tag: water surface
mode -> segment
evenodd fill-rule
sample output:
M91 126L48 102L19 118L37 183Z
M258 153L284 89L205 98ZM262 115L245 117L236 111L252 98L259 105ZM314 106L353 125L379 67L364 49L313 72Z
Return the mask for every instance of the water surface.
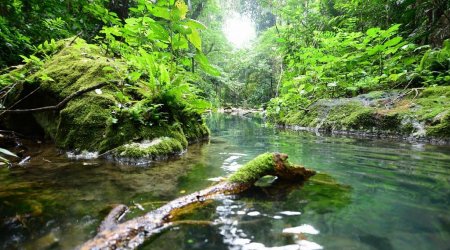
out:
M274 151L288 153L291 161L316 169L320 173L301 187L282 187L255 189L238 197L226 197L181 218L182 222L147 242L141 249L260 249L276 247L293 249L450 249L450 214L449 210L450 192L450 147L384 140L341 137L317 136L307 132L283 131L265 126L261 120L213 114L207 118L212 132L211 142L190 147L187 153L177 160L162 162L150 167L126 167L99 160L71 160L50 145L31 145L27 151L32 157L30 162L22 167L0 168L0 249L72 249L94 235L96 229L112 204L121 203L131 206L132 210L128 217L140 215L186 193L193 192L212 184L210 178L225 176L260 153Z

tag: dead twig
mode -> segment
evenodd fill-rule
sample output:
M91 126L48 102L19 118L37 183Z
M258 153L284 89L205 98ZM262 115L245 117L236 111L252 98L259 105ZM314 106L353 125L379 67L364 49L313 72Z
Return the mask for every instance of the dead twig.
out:
M396 103L414 91L415 93L415 95L413 99L411 100L415 100L419 94L419 90L422 90L426 88L421 87L423 88L413 88L408 90L404 92L399 94L396 98L389 102L385 104L386 109L388 107L386 106L392 105Z
M67 47L70 47L76 40L76 39L80 37L83 32L84 31L80 31L68 45Z
M65 106L69 101L86 93L99 88L106 86L112 82L112 81L108 82L103 82L87 88L85 89L80 90L70 95L64 99L56 105L37 108L27 109L6 110L4 110L0 115L0 116L6 113L23 113L38 112L42 112L55 110L59 110Z
M24 100L26 99L40 89L40 86L38 87L27 95L19 100L9 107L8 106L8 110L12 109L14 107ZM3 113L0 114L1 116Z

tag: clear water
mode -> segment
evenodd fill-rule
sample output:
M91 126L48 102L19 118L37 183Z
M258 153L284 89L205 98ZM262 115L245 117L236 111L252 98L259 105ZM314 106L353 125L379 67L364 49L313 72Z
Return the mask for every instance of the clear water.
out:
M268 151L288 152L291 161L316 169L320 173L302 187L257 189L238 197L229 197L214 202L182 218L180 223L147 242L141 249L261 249L278 247L289 249L450 249L450 147L370 139L318 136L309 133L285 131L264 127L261 120L221 115L213 115L207 118L213 135L209 143L193 146L178 160L163 162L149 168L140 168L121 166L98 160L70 160L49 145L32 145L27 152L33 157L27 165L10 169L0 167L0 249L72 249L94 235L96 228L113 203L123 203L132 207L131 217L143 214L178 196L201 189L211 184L210 178L225 176L258 154ZM288 235L282 231L290 228L297 233ZM140 211L139 204L146 210Z

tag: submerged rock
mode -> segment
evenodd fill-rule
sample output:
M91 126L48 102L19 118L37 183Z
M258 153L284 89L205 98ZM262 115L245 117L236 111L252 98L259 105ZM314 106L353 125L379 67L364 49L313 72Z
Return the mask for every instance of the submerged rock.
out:
M118 59L107 57L98 46L87 44L83 39L77 39L73 44L68 40L58 42L58 51L38 67L27 65L5 75L0 76L0 85L6 83L15 84L14 93L10 95L5 106L8 107L20 100L24 99L13 109L26 109L57 105L66 98L81 90L92 88L94 89L68 101L61 109L41 112L19 113L7 113L0 117L1 127L29 134L41 134L53 140L59 148L76 152L97 152L101 155L106 152L112 152L113 159L146 157L153 160L182 152L187 147L188 143L201 140L209 136L209 131L199 113L190 109L183 104L178 103L171 98L157 95L152 99L140 97L138 93L130 93L133 97L142 102L142 106L157 107L160 114L164 114L164 118L152 118L150 114L143 113L139 115L144 121L138 119L130 113L129 108L118 101L117 94L125 88L124 73L127 69L126 63ZM161 142L138 152L135 143L159 140L157 138L163 138Z
M157 138L151 141L147 140L138 143L134 143L126 144L115 149L112 152L108 154L107 158L113 159L116 161L127 164L136 165L147 165L154 161L166 159L171 156L180 155L184 151L184 147L181 142L176 139L168 137L160 137L162 138Z
M289 113L283 118L277 121L282 126L298 130L305 130L341 134L351 134L388 137L400 137L417 140L427 140L439 142L450 142L450 86L438 86L408 91L377 91L351 98L329 99L321 99L311 105L308 110L299 110Z

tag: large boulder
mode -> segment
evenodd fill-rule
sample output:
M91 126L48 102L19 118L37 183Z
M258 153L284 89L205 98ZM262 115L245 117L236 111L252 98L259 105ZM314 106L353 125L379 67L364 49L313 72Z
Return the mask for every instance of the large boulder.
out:
M77 92L90 88L93 89L70 100L62 108L43 112L13 113L5 113L0 117L3 128L22 132L28 134L42 134L53 140L59 148L68 150L110 152L115 160L119 157L128 158L148 156L153 159L158 158L154 155L158 153L166 155L177 154L184 150L190 142L201 140L209 135L209 131L199 113L188 108L183 104L174 102L160 96L150 99L135 97L138 94L132 93L133 97L141 102L144 108L139 117L133 116L132 112L127 112L128 106L119 103L117 96L118 90L122 90L125 84L124 73L127 69L124 61L106 56L98 46L89 44L78 38L74 43L69 40L59 42L56 53L38 66L28 64L0 77L0 84L14 86L7 99L5 108L21 100L13 109L28 109L55 105ZM152 140L154 144L163 143L155 148L164 150L150 151L144 147L134 147L132 151L127 145L144 144ZM156 114L164 114L164 119L152 116ZM143 149L142 153L137 153L135 149Z

